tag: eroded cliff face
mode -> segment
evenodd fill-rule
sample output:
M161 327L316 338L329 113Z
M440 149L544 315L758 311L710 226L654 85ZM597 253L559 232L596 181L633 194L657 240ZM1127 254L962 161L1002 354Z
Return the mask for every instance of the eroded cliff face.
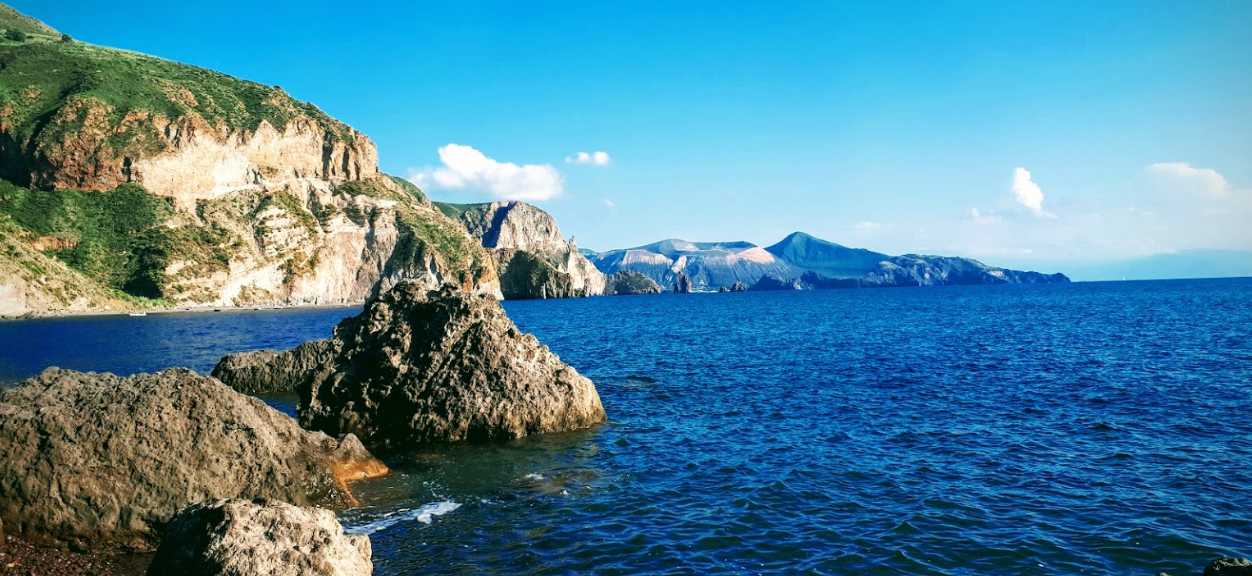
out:
M451 282L467 291L501 297L492 258L451 221L429 205L410 195L388 177L378 177L337 187L322 179L295 179L279 189L243 189L214 199L197 201L195 213L180 213L179 224L191 233L213 235L213 250L183 250L167 264L165 297L174 303L248 306L354 304L403 280L417 280L432 288Z
M131 287L96 277L100 290L70 294L31 253L60 258L78 248L77 261L90 260L80 245L100 230L71 229L34 214L30 208L11 205L33 194L0 194L0 212L12 215L15 229L26 229L21 246L0 255L0 267L24 269L23 276L0 287L0 314L15 315L168 306L245 306L356 303L403 280L415 279L433 288L449 282L469 292L500 296L493 257L457 223L443 215L411 184L379 173L375 146L365 135L277 88L138 54L77 43L33 42L0 47L0 178L45 196L67 190L101 191L100 203L111 202L105 191L137 186L150 195L169 200L157 223L142 231L151 238L140 255L120 243L98 243L110 262L123 260L146 271L142 291L151 301L130 302ZM93 203L80 195L71 211ZM101 210L112 220L119 212Z
M110 120L118 113L111 106L92 98L72 99L55 114L45 131L50 136L34 141L24 155L29 158L26 179L34 187L48 189L110 189L127 182L137 183L154 194L173 197L181 208L194 208L196 200L216 198L248 187L275 188L293 180L318 179L332 182L365 179L377 175L377 153L371 140L345 125L339 134L333 134L307 116L299 116L287 122L281 131L262 119L254 130L231 129L221 122L213 124L195 113L173 119L147 111L128 111L117 121ZM132 145L119 147L113 144L119 138L128 138Z
M554 218L539 208L518 201L465 205L441 204L444 213L456 217L481 244L492 252L501 280L501 290L506 299L579 297L605 294L606 276L578 250L574 242L563 237Z

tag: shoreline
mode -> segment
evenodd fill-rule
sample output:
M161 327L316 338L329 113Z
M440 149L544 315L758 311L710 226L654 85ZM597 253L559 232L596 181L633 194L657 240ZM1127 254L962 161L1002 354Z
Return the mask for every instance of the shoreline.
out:
M126 310L56 311L24 314L19 316L0 316L0 322L11 322L35 320L85 318L113 316L124 316L141 317L149 315L159 315L185 313L190 314L242 312L316 310L346 308L358 308L364 305L364 301L353 303L280 305L272 306L191 306L167 308L136 309Z

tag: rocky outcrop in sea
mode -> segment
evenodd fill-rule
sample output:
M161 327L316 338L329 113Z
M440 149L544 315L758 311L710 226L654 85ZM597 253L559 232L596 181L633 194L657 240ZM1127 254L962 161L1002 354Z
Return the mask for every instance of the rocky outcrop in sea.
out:
M506 299L562 298L600 295L605 293L606 277L577 247L573 241L564 239L554 217L533 205L518 201L503 201L481 204L436 204L448 216L457 219L482 246L492 252L500 278L501 292Z
M719 288L718 292L722 293L743 292L748 290L748 286L742 282L736 281L732 285Z
M691 293L693 290L692 283L689 277L684 272L680 271L676 273L673 288L674 293L683 294Z
M181 368L127 377L52 368L0 394L0 499L0 518L9 532L38 543L137 549L151 548L164 524L177 512L194 503L221 498L266 498L298 504L342 505L353 501L346 482L387 473L387 467L371 456L353 435L337 440L325 434L302 430L295 421L255 398L243 395L212 379Z
M372 573L371 544L367 535L346 535L333 512L324 509L304 508L278 502L235 500L223 500L188 508L181 512L170 522L148 572L149 576L179 575L196 576L367 576Z
M639 272L627 270L614 273L610 278L606 287L606 294L613 295L625 295L658 294L663 292L663 288L652 279Z
M421 283L403 283L368 303L360 315L342 321L316 357L322 362L312 369L301 360L285 360L281 356L264 355L273 368L259 372L254 361L232 360L232 364L273 381L298 381L300 423L307 428L334 434L355 433L371 448L398 450L430 442L504 440L537 433L583 429L604 421L605 413L593 383L561 360L529 334L521 333L494 299L470 295L447 287L429 292ZM220 364L222 378L235 382L244 377L232 375ZM301 374L281 374L294 368Z

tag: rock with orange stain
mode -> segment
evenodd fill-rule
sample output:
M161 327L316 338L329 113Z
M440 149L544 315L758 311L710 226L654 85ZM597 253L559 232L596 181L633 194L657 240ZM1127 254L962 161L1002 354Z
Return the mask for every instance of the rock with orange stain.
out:
M123 378L111 374L85 373L53 368L0 394L0 502L0 515L7 530L31 541L108 548L151 549L161 527L180 510L195 503L224 498L264 498L301 505L345 506L356 503L347 486L352 481L385 474L388 468L372 456L355 436L346 435L340 439L301 429L294 420L257 399L240 394L216 380L181 368Z

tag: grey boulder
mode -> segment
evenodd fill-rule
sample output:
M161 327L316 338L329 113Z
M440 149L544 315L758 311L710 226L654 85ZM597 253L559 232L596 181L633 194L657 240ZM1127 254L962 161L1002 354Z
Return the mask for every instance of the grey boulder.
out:
M346 481L384 474L388 468L371 456L354 436L338 439L301 429L294 420L254 398L237 393L216 380L181 368L123 378L112 374L86 373L53 368L0 394L0 501L0 515L7 530L36 542L82 546L150 549L164 523L189 504L225 498L267 498L302 504L342 505L353 502Z
M299 507L284 503L260 501L225 500L194 506L179 513L170 523L147 574L154 576L176 574L187 576L366 576L372 573L371 546L368 536L346 534L332 512L324 509Z

